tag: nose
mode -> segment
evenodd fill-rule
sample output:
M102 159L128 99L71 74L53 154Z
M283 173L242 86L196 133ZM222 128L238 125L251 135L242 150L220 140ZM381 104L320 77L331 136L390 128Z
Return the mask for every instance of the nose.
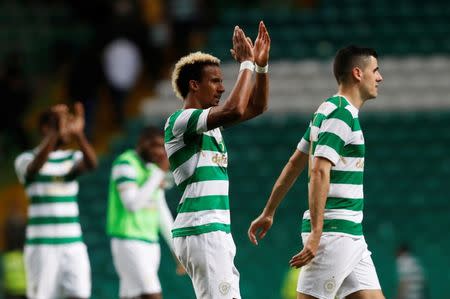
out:
M223 93L225 90L223 83L220 83L218 87L218 91L221 93Z
M383 81L383 78L380 73L378 76L377 82L379 82Z

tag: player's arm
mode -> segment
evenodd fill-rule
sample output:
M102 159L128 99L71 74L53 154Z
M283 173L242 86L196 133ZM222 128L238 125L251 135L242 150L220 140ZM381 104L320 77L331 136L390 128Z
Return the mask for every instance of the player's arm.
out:
M175 262L177 266L176 271L177 274L181 275L185 274L185 270L178 259L175 254L171 234L171 230L173 226L173 222L174 222L172 214L168 206L164 195L158 202L158 206L160 214L160 230L161 234L165 240L171 252Z
M84 172L95 169L98 163L97 158L95 151L93 147L88 140L84 132L85 123L84 112L84 108L81 103L77 102L74 107L74 115L71 116L69 120L69 131L75 139L80 149L83 154L83 157L81 161L75 165L73 171L76 176Z
M54 126L48 125L46 135L39 145L36 153L31 161L26 168L24 177L26 179L31 178L36 175L48 159L49 154L56 149L59 138L63 135L67 133L67 127L68 109L66 105L55 105L51 109L56 119L56 123Z
M298 268L309 263L316 255L319 245L323 229L324 213L325 205L330 185L330 175L332 164L331 160L321 157L315 157L312 164L310 175L309 200L309 206L311 226L311 232L305 245L301 252L294 256L290 261L290 266Z
M121 201L126 209L131 212L135 212L143 208L147 207L152 199L151 195L160 188L163 183L164 185L165 171L159 168L154 168L151 175L143 185L139 187L136 181L136 170L129 164L119 164L113 167L112 179L117 182L117 186L120 196Z
M254 44L253 49L256 67L256 76L248 105L245 111L244 115L240 121L248 120L257 116L263 113L268 109L269 91L269 85L268 64L271 40L265 24L261 21L259 24L258 34Z
M228 98L223 105L211 107L207 119L207 126L208 130L234 123L243 118L248 105L252 88L252 75L253 71L248 68L241 68L238 75L236 82ZM251 42L240 28L236 25L233 35L233 46L232 53L236 60L241 63L246 61L253 66L254 60L253 48L252 47Z
M248 231L249 240L256 245L258 244L256 234L258 234L258 238L263 239L272 224L276 209L284 198L294 183L306 167L309 155L297 149L296 150L283 169L273 188L270 196L262 213L252 222Z

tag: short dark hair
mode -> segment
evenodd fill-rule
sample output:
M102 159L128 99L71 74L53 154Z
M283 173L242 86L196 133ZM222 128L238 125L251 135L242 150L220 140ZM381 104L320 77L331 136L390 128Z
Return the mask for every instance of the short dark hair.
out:
M46 126L50 127L54 129L58 129L59 127L58 118L55 112L52 111L51 108L48 108L40 113L38 120L38 128L41 129L45 126Z
M162 129L153 125L146 125L141 131L139 137L139 143L143 142L144 141L150 140L157 137L161 137L164 136L163 131Z
M354 45L350 45L346 47L339 50L336 55L334 60L333 71L338 84L345 82L348 78L348 76L351 72L354 67L357 66L364 67L364 59L372 56L375 58L379 58L377 53L373 48L359 47Z

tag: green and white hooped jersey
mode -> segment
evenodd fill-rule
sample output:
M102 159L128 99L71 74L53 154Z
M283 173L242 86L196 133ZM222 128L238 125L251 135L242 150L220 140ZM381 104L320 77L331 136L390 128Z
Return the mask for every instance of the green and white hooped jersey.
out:
M228 195L229 185L227 170L228 160L227 151L219 128L207 131L207 117L210 109L186 109L177 111L168 118L165 127L165 148L169 157L170 165L176 184L183 195L179 203L172 233L174 237L194 235L216 231L230 232L230 222L229 199Z
M337 95L328 99L320 105L314 115L309 127L296 148L305 153L310 153L310 163L313 157L323 157L331 161L333 165L331 169L330 180L330 187L325 207L323 233L345 234L356 236L363 236L362 226L364 198L363 189L364 155L365 151L364 138L358 118L358 109L352 105L342 96ZM303 215L302 232L311 232L310 214L308 209Z
M82 155L81 151L61 150L50 152L48 159L37 174L32 178L26 179L25 176L27 167L33 160L35 156L34 152L25 152L18 156L15 161L15 169L20 182L24 185L26 193L29 199L28 216L28 222L26 232L26 245L41 244L62 244L78 242L82 242L82 234L81 227L79 223L79 212L77 200L79 188L78 182L71 176L71 172L76 163L82 159Z

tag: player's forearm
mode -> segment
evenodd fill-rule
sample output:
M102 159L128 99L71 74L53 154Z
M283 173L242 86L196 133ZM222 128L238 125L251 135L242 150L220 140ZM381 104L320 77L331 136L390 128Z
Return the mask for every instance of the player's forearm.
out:
M240 71L236 82L227 100L224 104L224 109L231 112L229 113L240 117L243 115L248 105L252 88L252 73L249 69L245 69Z
M83 163L84 169L79 169L82 170L91 170L96 168L98 163L97 160L97 156L93 147L89 142L86 137L84 133L80 134L77 134L75 137L80 148L83 154Z
M26 177L31 177L38 173L39 171L48 159L49 154L56 149L57 144L59 136L58 131L53 131L55 132L51 132L46 136L38 147L38 151L33 161L29 165L26 173Z
M267 204L265 208L263 213L273 217L277 208L288 192L302 171L301 167L296 167L292 161L289 161L284 168L282 172L278 178L275 184Z
M152 199L152 195L157 191L164 179L164 172L158 169L154 169L151 176L140 188L134 184L133 185L123 189L120 192L122 202L127 210L134 212L147 206Z
M323 230L324 214L325 205L327 197L329 191L330 177L329 172L322 169L314 169L314 167L311 171L310 181L309 204L310 217L311 223L311 227L312 231L316 232L321 234Z
M269 93L269 77L268 73L256 73L256 78L250 99L249 104L255 115L261 114L268 109Z
M174 251L173 244L171 238L171 230L173 226L173 222L174 222L172 214L169 209L166 201L165 196L159 200L160 222L160 228L161 234L165 240L172 252Z

